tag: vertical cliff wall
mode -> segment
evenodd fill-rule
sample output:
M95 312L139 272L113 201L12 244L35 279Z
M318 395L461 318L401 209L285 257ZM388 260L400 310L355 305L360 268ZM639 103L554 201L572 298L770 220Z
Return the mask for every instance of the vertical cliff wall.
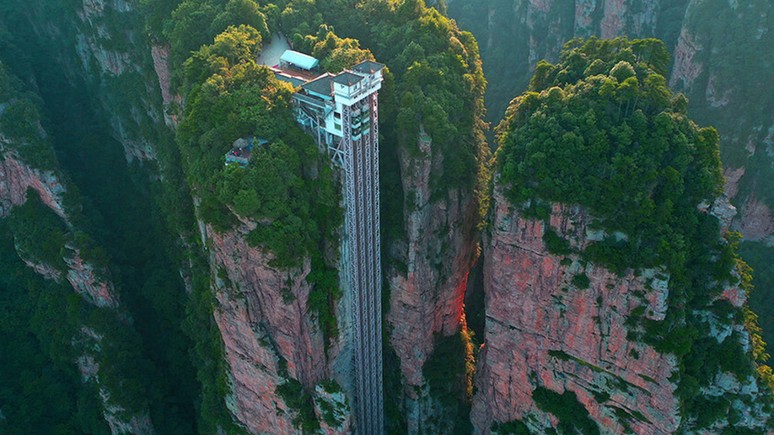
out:
M733 238L726 235L736 210L721 193L722 183L716 131L699 128L685 116L685 102L671 96L664 78L668 61L665 47L655 40L591 40L566 46L557 65L541 64L528 93L514 99L498 131L499 144L490 227L483 243L486 314L485 340L478 363L472 417L476 432L578 430L584 433L665 433L701 431L717 432L731 427L761 433L772 429L771 377L755 322L746 312L745 295L750 289L746 268L735 256Z
M343 352L350 334L345 310L347 299L338 302L337 318L341 319L339 333L330 343L326 343L318 318L312 314L309 304L313 287L307 279L311 271L309 258L296 268L271 267L273 255L249 245L246 240L252 225L246 224L232 231L217 232L207 225L207 237L214 276L214 292L217 303L214 315L225 346L231 395L227 400L230 411L251 433L283 432L291 433L300 429L309 430L310 419L318 419L327 433L344 433L349 426L350 416L346 397L332 398L331 394L340 391L338 386L326 394L326 385L349 384L351 353ZM330 409L318 406L312 414L309 408L310 402L336 404ZM289 390L289 385L296 385L311 393Z
M138 354L131 344L137 337L130 315L122 308L119 293L103 254L103 248L92 238L91 229L85 224L81 199L71 182L65 179L53 150L50 135L40 123L41 115L34 102L37 96L24 90L22 82L8 74L4 64L0 63L0 172L0 223L13 241L16 255L51 286L81 296L75 299L52 289L50 294L40 296L36 308L26 307L39 315L55 316L46 320L54 325L36 325L31 321L30 333L34 335L50 334L49 327L59 330L49 338L53 343L47 352L53 361L62 360L78 368L82 382L90 388L77 393L84 405L93 400L100 409L91 411L100 413L113 433L155 433L147 406L139 395L144 393L142 386L127 386L138 382L133 374L120 369ZM35 295L35 285L29 284L28 292ZM100 424L84 419L81 424ZM123 356L114 356L112 352L122 352ZM113 328L124 329L120 333Z
M667 317L670 276L662 270L651 269L628 272L622 275L577 257L552 254L546 245L546 231L552 231L567 239L572 247L581 250L599 239L600 232L589 227L591 218L584 208L554 204L549 221L526 218L514 210L499 188L493 197L492 228L484 243L486 307L486 339L479 356L476 378L477 391L471 418L477 433L502 432L519 422L538 433L567 423L568 416L542 398L543 389L574 397L580 411L568 418L575 427L605 433L673 433L696 425L696 417L685 419L678 394L679 360L675 355L662 353L649 344L633 339L631 318L637 315L661 322ZM770 392L753 378L720 371L700 393L709 397L725 397L731 400L731 420L716 420L713 431L728 425L764 430L770 415L766 407ZM712 337L721 343L738 341L745 350L751 349L751 340L741 325L726 325L707 311L713 328ZM741 291L738 286L728 287L722 296L740 308L745 301L731 297ZM590 280L580 285L574 277L584 273ZM584 423L584 413L596 424Z
M419 156L411 156L407 150L400 151L401 178L404 195L404 221L406 237L391 246L391 258L399 264L388 268L387 275L390 288L390 308L388 316L391 343L400 359L406 398L406 416L411 433L440 427L428 421L438 418L436 398L428 397L429 386L422 370L434 350L437 338L458 334L462 325L464 313L464 298L469 273L477 255L476 226L478 219L478 204L471 191L464 189L451 189L440 198L432 198L431 179L443 170L443 158L437 150L433 152L432 139L423 132L418 142Z
M548 222L526 218L512 208L499 189L494 193L490 232L484 243L484 281L486 296L486 321L485 344L481 350L477 370L477 390L472 417L477 432L488 432L492 424L524 419L533 430L540 431L557 426L557 420L532 398L537 386L562 394L571 392L606 433L623 433L625 429L640 433L674 433L679 425L678 399L674 396L676 386L670 379L677 368L678 361L674 356L657 352L652 346L631 339L625 323L635 309L643 312L647 319L662 320L666 316L669 276L655 270L628 272L622 276L576 257L552 255L546 247L544 237L547 227L569 240L572 247L584 249L596 233L589 228L590 216L583 208L554 205ZM583 288L573 281L574 276L584 274L590 278L587 287Z
M605 38L620 36L639 37L655 37L663 40L673 56L673 64L667 78L671 88L688 96L691 113L699 123L715 125L720 134L721 156L728 180L728 195L739 211L731 228L743 234L746 242L742 251L746 259L758 268L756 280L758 291L750 302L762 315L761 321L767 341L774 341L774 324L769 308L771 275L764 259L774 255L771 238L774 231L773 206L774 154L772 147L774 121L771 117L772 94L767 85L774 77L770 58L764 55L773 44L774 15L771 3L764 1L737 2L680 0L676 1L581 0L571 1L485 1L453 0L449 2L449 13L463 28L471 30L479 40L488 81L487 103L490 119L497 120L502 116L510 98L526 88L535 65L540 59L557 60L562 44L574 37L599 36Z

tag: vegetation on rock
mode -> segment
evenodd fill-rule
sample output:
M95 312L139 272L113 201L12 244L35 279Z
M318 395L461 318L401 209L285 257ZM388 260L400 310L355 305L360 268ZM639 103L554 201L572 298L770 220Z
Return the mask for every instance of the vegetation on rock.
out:
M701 313L710 313L718 318L743 324L742 313L718 298L726 288L739 284L738 274L744 270L735 254L736 245L720 237L719 221L707 211L722 189L723 179L721 175L717 132L711 128L698 128L686 115L687 100L681 95L671 95L663 76L670 59L662 43L656 40L595 39L569 41L556 65L540 62L526 94L514 99L497 131L499 146L496 156L499 183L513 205L538 218L547 219L546 205L557 202L585 206L608 236L603 241L593 242L578 255L622 273L626 269L665 266L670 274L669 309L665 321L638 319L632 338L639 336L662 353L673 353L681 360L678 393L686 418L700 411L705 400L699 388L711 384L717 372L732 371L741 380L753 373L753 360L758 360L760 378L771 377L764 365L767 355L762 350L745 353L736 334L717 340L711 334L711 322ZM560 255L569 253L567 240L548 232L544 238L550 250ZM699 420L699 427L710 427L721 414ZM749 328L757 347L764 346L754 327ZM579 288L587 282L576 277ZM626 237L611 236L618 231Z

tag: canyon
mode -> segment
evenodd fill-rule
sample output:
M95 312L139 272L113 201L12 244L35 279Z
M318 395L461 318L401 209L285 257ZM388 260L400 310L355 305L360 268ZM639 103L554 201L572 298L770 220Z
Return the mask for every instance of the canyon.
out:
M753 22L738 32L739 41L719 42L720 21L706 19L710 2L649 0L493 1L447 0L450 21L418 2L406 1L403 9L370 11L379 30L392 27L398 16L440 40L395 47L342 25L351 16L319 19L334 21L342 36L356 37L392 70L379 101L383 109L382 184L386 430L391 433L503 433L517 420L537 434L564 422L532 398L541 387L563 397L573 397L605 433L670 433L695 426L695 417L681 415L678 358L628 334L627 321L635 312L656 323L668 319L671 277L659 266L618 272L574 254L552 254L544 238L549 229L580 251L605 236L593 224L593 213L578 204L552 202L547 221L523 214L487 174L488 150L474 149L483 143L483 85L471 78L487 75L488 121L500 120L511 98L523 93L539 59L557 60L563 43L574 36L662 37L674 58L667 79L672 89L689 96L688 114L702 125L718 125L728 196L739 213L724 209L731 226L770 258L774 221L771 213L773 120L742 109L750 100L764 109L772 103L728 70L736 42L762 53L770 42L770 4L723 2L719 16L731 23ZM277 255L251 242L250 233L271 220L245 217L226 207L236 222L225 230L206 218L208 204L200 186L190 180L195 167L176 137L195 97L174 44L150 21L153 14L183 22L184 11L172 13L178 3L83 0L70 5L50 5L38 0L27 10L17 1L16 20L30 24L24 35L50 57L12 69L27 89L39 93L41 106L57 96L39 82L52 75L42 66L52 62L98 117L106 147L116 148L124 175L98 174L88 179L74 160L96 159L88 153L75 154L77 145L48 144L63 160L43 170L25 161L13 148L19 146L0 131L0 220L15 213L33 193L71 233L82 232L94 240L93 246L61 245L63 268L17 253L31 271L77 296L133 337L125 341L87 323L73 325L79 353L71 359L84 385L98 385L99 410L111 433L229 432L346 433L353 431L350 294L324 298L333 326L314 307L320 301L319 258L309 251L293 266L277 265ZM697 393L718 401L727 399L741 426L768 431L768 390L752 376L719 373ZM120 236L125 244L111 250L103 233L117 231L103 193L92 185L102 183L112 189L131 183L121 201L136 202L149 217L147 234L131 249L132 233ZM413 105L443 86L421 84L407 90L402 83L434 80L433 68L417 68L432 52L444 52L457 61L440 75L466 91L458 108ZM101 380L103 349L134 355L155 377L167 379L159 389L133 372L121 382L123 365L110 366L112 382ZM475 361L475 373L451 373L448 392L433 383L440 348L459 336L466 342L448 365ZM755 343L738 318L710 321L718 343L735 341L750 355ZM340 271L342 227L316 243L325 266ZM461 165L450 156L474 147L470 181L444 184ZM295 29L297 16L257 4L272 28ZM142 252L159 262L141 267L143 282L128 279L135 266L122 259L123 255ZM722 295L740 312L746 308L747 292L737 283L727 287ZM758 59L745 77L768 82L771 59ZM478 314L465 307L466 292L484 292L485 303ZM472 338L465 319L485 316L485 327ZM468 281L477 261L483 264L483 289ZM110 252L105 263L94 262L89 255L94 244ZM125 395L111 390L113 383L143 385ZM82 226L81 213L108 216L91 226ZM233 1L212 2L211 16L238 2ZM6 64L23 44L3 49L0 56ZM315 180L322 156L302 174ZM164 414L161 397L173 404L176 411ZM720 431L730 423L720 418L709 430ZM0 24L15 31L22 25L0 18ZM573 279L581 273L589 278L587 289ZM300 14L306 6L294 3L288 10ZM763 317L764 336L774 327ZM137 405L132 395L151 397ZM738 122L726 114L743 113ZM156 278L151 270L167 268Z

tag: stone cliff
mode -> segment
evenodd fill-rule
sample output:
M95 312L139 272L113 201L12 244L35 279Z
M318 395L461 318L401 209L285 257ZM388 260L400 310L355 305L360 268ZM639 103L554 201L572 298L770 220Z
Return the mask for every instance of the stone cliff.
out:
M599 231L589 228L590 216L582 207L554 204L549 221L525 218L508 203L500 188L495 189L490 231L484 242L484 283L486 295L486 321L485 342L479 354L472 418L476 433L497 432L497 427L520 421L533 431L542 432L561 423L557 418L558 412L537 398L543 388L559 394L570 392L592 420L606 433L670 433L691 427L693 421L682 421L676 381L679 362L675 355L660 353L651 346L633 338L630 319L636 311L651 320L662 321L666 317L670 277L662 271L650 269L618 274L572 255L554 255L547 250L544 235L548 227L569 241L572 247L581 250L600 237ZM756 396L768 394L759 388L755 379L724 372L718 373L704 395L732 397L732 406L744 414L736 424L756 430L765 427L768 414L758 407ZM715 334L717 341L731 340L732 330L744 331L743 325L728 326L712 323L722 331ZM739 293L738 287L730 287L723 295L740 306L744 301L732 296ZM739 339L745 349L751 346L749 336L742 332ZM579 283L574 277L582 274L588 277L588 283ZM729 422L718 422L713 430L720 430Z
M229 379L232 395L227 401L230 411L251 433L294 432L301 417L298 403L290 403L292 399L280 393L280 386L288 382L296 381L315 394L314 401L332 400L320 390L322 381L334 379L347 386L347 370L349 363L341 358L348 330L343 326L337 339L329 348L325 345L322 331L308 304L312 287L306 279L311 267L307 258L299 268L277 268L270 266L272 256L246 243L246 236L253 227L249 222L234 230L219 234L207 225L206 233L210 250L216 302L214 315L222 337L229 366ZM348 412L340 412L341 425L334 424L325 433L344 433L350 417ZM346 401L343 397L337 399L343 404L338 407L346 410ZM317 418L323 420L322 410L317 409ZM340 303L339 316L343 308Z
M401 179L404 195L404 223L407 236L390 247L391 259L401 265L389 267L386 274L390 287L390 309L388 317L391 344L400 359L405 391L405 409L410 432L416 433L422 430L439 430L427 421L436 417L422 369L434 349L436 337L457 334L462 326L464 311L464 298L469 273L477 255L476 227L478 216L478 204L472 192L452 188L440 198L431 198L431 178L443 170L443 156L432 152L432 139L423 133L417 142L421 156L412 156L405 149L400 152Z
M539 431L556 424L551 417L540 410L531 398L536 387L541 386L560 393L571 390L588 410L592 418L609 430L619 433L624 430L619 415L638 415L628 426L637 433L672 433L679 424L675 386L670 380L677 363L675 358L657 353L651 346L628 340L625 323L632 311L639 308L652 318L660 320L665 316L668 277L652 270L636 276L630 271L624 277L571 256L564 257L550 254L543 240L545 222L524 218L512 209L498 189L493 198L492 228L484 243L484 283L486 295L486 340L479 357L472 419L478 432L487 432L493 422L504 423L529 418L529 425ZM588 228L589 216L582 208L554 205L550 221L551 228L582 249L595 234ZM580 273L589 277L588 288L579 288L572 278ZM646 297L645 290L648 286L655 290Z
M674 58L672 70L668 79L673 91L685 93L689 98L691 112L700 123L716 125L721 135L721 148L724 166L732 170L746 170L737 182L742 187L732 200L740 211L733 228L742 232L746 239L773 244L774 222L771 211L774 199L769 193L774 191L774 119L770 117L771 92L763 90L774 77L771 59L759 54L769 51L774 37L774 6L765 1L716 3L693 0L675 1L655 0L578 0L567 2L553 0L496 2L473 2L469 0L449 0L449 12L463 27L471 30L479 40L489 86L487 97L490 117L494 120L502 116L511 96L521 93L526 87L535 65L540 59L556 60L563 44L573 37L655 37L665 41Z

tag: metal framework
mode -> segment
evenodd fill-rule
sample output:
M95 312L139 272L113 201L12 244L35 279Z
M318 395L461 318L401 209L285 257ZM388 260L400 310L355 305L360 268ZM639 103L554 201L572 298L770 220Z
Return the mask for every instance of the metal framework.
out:
M353 304L352 308L354 329L355 407L356 429L363 434L381 434L383 430L381 287L380 227L378 117L378 98L376 92L351 106L343 106L342 115L343 137L337 149L332 150L335 155L341 155L344 174L344 193L346 204L345 222L347 235L347 253L346 272L350 288L353 293ZM362 113L367 111L368 128L363 127ZM353 124L353 114L359 115L360 122Z
M353 345L354 428L358 434L379 435L383 433L384 422L383 413L381 287L382 282L380 228L378 91L381 86L383 64L366 61L332 79L330 95L334 100L320 97L321 85L294 94L298 122L311 130L321 148L327 147L334 163L342 168L345 206L345 231L343 259L344 277L352 302ZM341 117L341 130L335 120L339 109Z

